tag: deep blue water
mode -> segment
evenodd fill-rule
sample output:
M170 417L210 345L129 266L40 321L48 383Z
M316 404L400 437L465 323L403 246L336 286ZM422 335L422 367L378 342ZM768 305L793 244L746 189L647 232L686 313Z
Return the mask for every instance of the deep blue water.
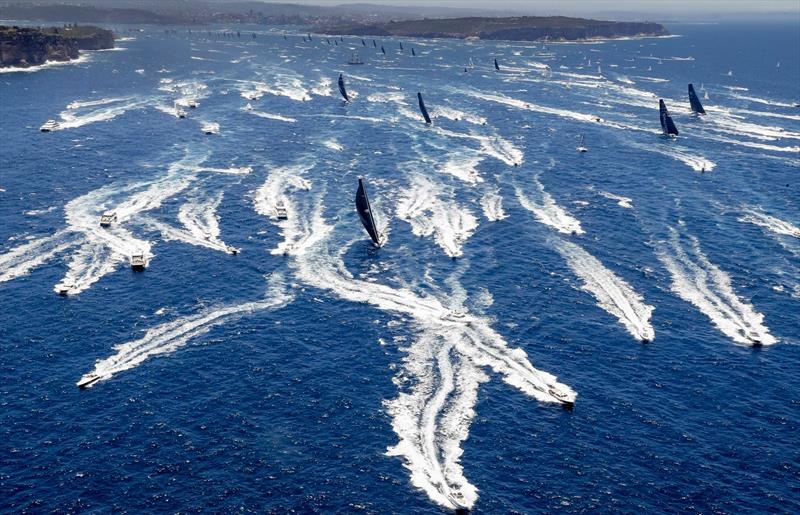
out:
M463 504L479 512L799 512L800 340L800 194L797 187L800 130L800 26L793 24L673 26L679 37L574 45L415 40L383 41L387 57L353 37L335 46L277 30L226 38L149 28L117 44L125 50L93 53L84 62L0 76L0 505L3 512L175 512L179 511L435 513ZM357 176L365 176L380 224L388 226L388 241L382 249L372 248L352 206ZM681 132L674 142L659 136L657 100L664 97ZM695 118L688 111L687 82L708 93L706 118ZM577 392L574 411L563 410L547 390L554 385ZM335 90L338 74L343 72L354 101L345 106ZM137 251L149 256L145 273L133 273L126 262ZM416 109L420 90L435 119L425 128ZM105 230L96 223L103 210L116 211L121 221ZM79 391L75 382L94 370L104 377L91 388ZM173 105L191 99L200 105L178 120ZM286 202L289 221L274 219L275 199ZM346 66L352 47L368 61L363 67ZM47 119L58 119L62 129L46 134L37 131ZM466 311L471 325L448 320L451 309ZM219 123L219 134L207 136L199 130L203 122ZM72 288L65 299L52 290L64 282ZM583 133L590 152L574 151ZM387 456L402 437L407 447Z

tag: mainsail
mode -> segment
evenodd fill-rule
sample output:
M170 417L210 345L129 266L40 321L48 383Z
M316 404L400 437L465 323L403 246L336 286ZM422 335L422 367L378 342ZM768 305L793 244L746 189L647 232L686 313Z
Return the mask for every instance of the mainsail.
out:
M678 130L673 121L662 98L659 102L660 116L660 120L663 132L666 135L678 135Z
M706 113L692 84L690 83L688 86L688 91L691 108L694 113L699 114L706 114Z
M349 102L349 98L346 90L345 85L342 74L341 73L338 79L338 84L339 90L344 99Z
M497 60L495 57L494 62L494 66L497 71L500 71L500 68Z
M420 109L427 125L432 123L422 97L421 93L418 92L418 100Z
M355 200L356 208L360 219L364 227L375 245L379 247L381 246L381 239L377 229L365 188L362 178L358 178L359 183Z

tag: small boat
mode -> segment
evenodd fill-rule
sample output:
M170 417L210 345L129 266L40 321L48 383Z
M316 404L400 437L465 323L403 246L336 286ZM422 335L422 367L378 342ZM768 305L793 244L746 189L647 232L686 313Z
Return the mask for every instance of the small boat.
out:
M705 115L706 113L700 101L692 84L690 83L688 86L688 93L692 112L698 115Z
M56 130L60 127L57 121L51 119L47 121L40 127L40 131L43 132L50 132L54 130Z
M239 249L232 246L227 246L225 251L232 255L236 255L239 253Z
M56 293L60 296L67 296L69 293L74 287L74 285L70 283L60 283L62 284L58 284L55 288Z
M500 69L499 64L496 58L494 60L494 66L496 71L500 71Z
M198 103L193 99L191 99L187 101L187 106L192 109L194 109L198 107Z
M663 99L660 99L659 102L660 120L662 128L663 134L667 136L677 136L679 132L672 119L667 108Z
M276 214L278 220L288 220L288 213L285 205L282 200L278 200L275 206Z
M381 247L384 242L384 237L380 234L376 225L371 207L365 187L363 178L358 178L358 187L355 199L356 208L360 219L363 225L370 237L373 243L377 247Z
M412 47L411 51L412 55L412 56L416 56L416 53L414 48Z
M430 125L432 122L420 92L418 92L418 102L420 110L422 114L427 125Z
M100 220L100 227L108 227L112 224L117 222L118 218L115 212L106 212L101 215Z
M566 393L565 392L557 391L552 388L548 389L548 393L560 402L565 409L570 410L574 407L574 398Z
M176 106L175 111L177 117L181 119L185 119L187 117L187 113L185 110L178 106Z
M206 122L208 123L204 123L201 129L204 134L209 135L213 135L218 133L219 131L219 125L216 123Z
M467 325L471 325L471 321L467 317L467 313L463 310L455 309L457 310L452 310L446 314L442 316L442 319L448 321L452 322L463 323Z
M143 254L135 254L130 256L130 265L133 271L143 271L146 266L146 262Z
M349 65L362 65L365 63L364 62L360 57L357 51L353 51L350 58L347 63Z
M343 76L341 73L338 79L338 84L339 90L342 96L346 102L350 102L349 97L347 93L344 81Z
M585 145L585 139L583 133L580 137L580 143L576 150L581 153L585 153L588 152L588 148Z
M386 52L384 47L382 44L381 48L381 52L382 50L383 55L386 55Z
M81 389L86 389L90 387L94 383L101 379L101 375L93 373L88 373L81 377L81 379L75 384Z
M246 111L251 111L253 110L253 106L248 102L244 107L243 109Z

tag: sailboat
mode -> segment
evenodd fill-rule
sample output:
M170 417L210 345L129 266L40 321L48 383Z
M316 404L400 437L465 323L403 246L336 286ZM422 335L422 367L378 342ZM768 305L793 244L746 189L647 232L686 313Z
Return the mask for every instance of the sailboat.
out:
M688 86L688 92L691 109L693 113L700 115L705 115L706 113L698 97L692 84L690 83Z
M494 62L494 66L496 71L500 71L500 68L497 60L495 57Z
M381 45L381 50L384 56L385 54L386 56L386 52L385 49L383 45Z
M427 110L421 94L422 93L418 92L418 101L421 112L425 120L426 124L430 125L432 122Z
M378 231L364 184L363 178L358 178L358 187L355 199L356 208L360 219L364 227L369 235L375 246L380 247L384 244L384 238Z
M353 51L350 58L347 63L349 65L362 65L365 63L364 62L360 57L357 51Z
M412 56L416 56L415 50L412 46L411 53L412 51Z
M362 46L366 46L366 43L364 39L363 38L361 39L362 45Z
M399 45L401 52L404 50L402 42L403 41L399 42Z
M338 84L339 90L346 102L349 102L349 97L346 90L344 81L343 76L341 73L338 79Z
M581 153L585 153L588 152L588 148L585 145L585 139L583 134L581 134L580 139L580 143L576 150Z
M667 136L673 135L676 136L678 135L678 130L673 121L667 109L665 102L661 98L659 101L660 118L663 134Z

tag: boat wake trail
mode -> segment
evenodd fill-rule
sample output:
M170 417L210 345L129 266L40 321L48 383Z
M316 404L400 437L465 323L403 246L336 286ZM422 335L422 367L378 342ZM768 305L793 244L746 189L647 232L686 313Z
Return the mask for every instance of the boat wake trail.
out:
M121 115L130 110L144 108L150 103L150 99L146 99L131 97L125 98L114 98L83 102L73 102L68 105L66 110L59 114L62 120L59 124L60 129L76 128L89 124L102 121L109 121Z
M256 212L264 216L272 219L274 224L280 227L283 240L270 252L275 255L303 253L308 246L313 245L321 233L318 230L322 220L310 219L298 216L299 209L313 201L309 197L293 199L289 196L290 190L299 191L308 191L312 184L302 176L315 166L315 161L309 160L303 160L288 166L272 168L265 182L254 194L254 207ZM279 212L281 205L286 213L286 219L281 219Z
M298 280L310 286L331 292L344 300L368 304L383 311L411 318L420 335L409 348L401 370L395 378L395 383L404 391L396 398L385 403L400 441L386 451L388 455L402 457L411 474L412 483L440 505L450 509L471 508L477 499L477 490L464 476L460 461L462 453L461 443L467 438L480 384L490 379L483 370L488 369L503 377L504 381L540 401L572 405L576 396L574 391L551 375L533 368L523 350L510 348L504 339L490 327L488 319L466 313L456 314L444 304L451 300L450 296L436 297L419 295L407 287L395 288L379 283L355 279L345 266L342 258L352 243L334 244L329 241L335 230L323 223L315 228L321 234L305 253L295 255L291 263ZM318 202L315 213L307 215L308 219L322 220L321 206ZM329 251L329 244L338 250L334 255Z
M398 203L397 210L398 216L410 224L415 235L425 237L433 235L436 243L449 256L455 258L463 255L462 247L475 231L478 226L477 218L466 208L460 206L453 200L444 200L440 198L444 187L437 184L422 175L417 174L412 177L412 185L404 194ZM451 190L450 197L454 196Z
M4 254L0 255L0 283L12 280L26 275L32 270L42 265L60 253L65 251L74 246L75 242L66 231L62 230L51 236L36 238L16 247Z
M556 203L550 194L545 191L543 186L536 176L532 182L536 190L533 196L527 196L525 192L519 186L515 186L516 193L519 201L522 206L529 211L533 212L538 220L543 224L551 226L559 232L566 234L583 234L584 232L579 221L568 213L560 206Z
M638 149L657 153L682 162L697 172L710 172L716 167L716 163L702 156L691 154L687 149L676 146L671 141L667 144L661 145L643 145L632 143L630 145Z
M211 194L197 188L189 196L189 201L181 206L178 216L179 220L183 226L183 230L152 220L148 222L162 234L163 239L167 241L172 240L180 241L190 244L230 253L234 250L220 239L219 217L216 213L218 208L222 201L224 193Z
M597 301L599 307L616 317L635 339L645 342L653 341L655 335L654 330L650 322L653 307L644 303L642 296L635 292L630 285L604 266L600 261L576 244L559 239L555 246L558 251L583 283L582 289L592 294Z
M767 214L758 209L751 207L745 207L743 216L739 218L739 221L753 224L761 227L774 234L779 235L790 236L796 238L800 238L800 229L791 223L777 218Z
M712 321L717 328L736 343L756 346L777 344L777 339L770 334L768 329L763 323L764 316L754 310L753 306L745 303L738 297L732 287L730 278L725 272L709 261L701 249L698 239L693 236L688 237L688 245L683 243L681 234L675 228L670 228L671 235L669 245L659 253L659 257L672 276L671 288L679 297L695 306Z
M495 187L495 188L487 190L482 197L480 202L486 219L490 221L498 221L508 217L503 209L502 202L502 198L500 195L499 189Z
M215 327L253 313L266 310L274 310L285 306L293 300L293 296L285 290L283 278L280 274L273 274L269 281L269 286L266 298L261 300L214 308L158 325L148 330L142 338L114 346L116 353L105 359L96 362L93 370L82 377L82 381L97 375L100 381L108 380L118 373L136 367L151 357L171 353ZM98 384L95 382L88 385Z

